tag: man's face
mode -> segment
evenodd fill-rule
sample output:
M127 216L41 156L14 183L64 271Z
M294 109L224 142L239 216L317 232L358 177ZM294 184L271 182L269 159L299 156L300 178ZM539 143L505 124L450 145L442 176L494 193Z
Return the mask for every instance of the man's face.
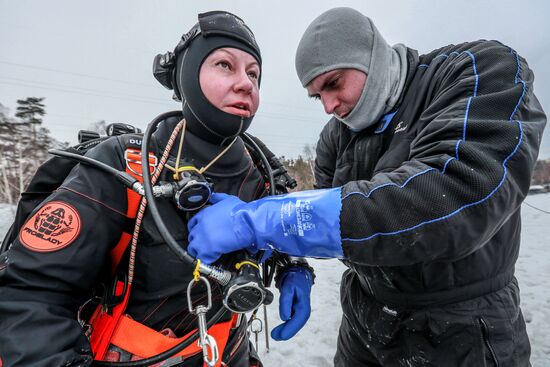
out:
M353 109L357 103L362 93L367 77L365 73L356 69L335 69L318 76L309 83L306 88L311 98L320 99L327 114L334 114L341 118L345 118Z

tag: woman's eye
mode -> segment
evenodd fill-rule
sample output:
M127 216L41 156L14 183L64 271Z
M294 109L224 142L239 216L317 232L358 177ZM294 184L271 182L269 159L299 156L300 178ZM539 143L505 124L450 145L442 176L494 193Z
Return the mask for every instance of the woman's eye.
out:
M312 99L316 100L320 100L320 95L315 95L311 96Z
M257 81L258 77L258 73L253 71L249 72L248 71L248 76L253 79L256 79Z
M224 61L220 61L215 65L219 66L224 69L229 69L230 71L230 64L228 62Z

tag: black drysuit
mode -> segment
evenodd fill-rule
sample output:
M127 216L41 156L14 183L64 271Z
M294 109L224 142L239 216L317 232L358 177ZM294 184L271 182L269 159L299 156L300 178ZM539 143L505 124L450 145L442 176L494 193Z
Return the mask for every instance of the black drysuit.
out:
M69 203L80 215L80 231L73 243L54 252L36 252L21 244L19 239L14 242L8 253L8 264L0 278L0 355L4 367L88 366L91 362L89 343L77 321L77 310L91 295L92 288L101 280L110 280L110 250L117 244L123 229L132 234L134 221L126 217L127 201L126 188L109 175L89 166L77 165L60 188L49 197L41 207L53 201ZM169 327L179 337L198 327L196 317L188 312L186 293L188 283L192 278L193 267L180 261L163 241L150 215L146 210L137 248L134 283L126 312L134 319L158 331ZM265 190L262 177L246 151L243 142L239 137L234 145L204 174L214 183L214 190L239 196L242 200L249 201L262 196ZM249 366L249 346L245 321L232 330L222 360L232 366ZM87 153L91 157L121 170L125 170L124 148L129 145L127 135L109 139ZM163 219L174 238L185 248L187 244L187 214L179 210L170 199L158 199L158 206ZM223 148L204 141L186 131L182 157L192 160L197 168L206 166ZM167 118L155 133L152 141L159 158L176 124L181 120L181 115ZM212 316L222 305L220 287L213 284L213 306L208 316ZM202 366L202 353L182 364L186 366ZM168 160L174 166L179 136ZM193 289L194 299L197 303L202 291L198 285ZM120 268L127 268L128 260L123 258Z
M394 111L383 118L377 125L355 134L333 118L323 129L317 148L316 182L317 188L342 187L341 232L345 261L349 268L343 276L341 290L343 313L335 364L341 366L528 366L530 348L519 304L519 288L513 272L520 245L520 205L527 193L547 117L533 92L533 74L526 62L513 50L495 41L478 41L445 47L419 57L414 50L408 49L408 73L405 88Z

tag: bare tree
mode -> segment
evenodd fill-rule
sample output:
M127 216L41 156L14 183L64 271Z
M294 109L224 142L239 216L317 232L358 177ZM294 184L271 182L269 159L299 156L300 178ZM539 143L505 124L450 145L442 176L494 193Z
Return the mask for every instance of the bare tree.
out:
M537 185L546 184L550 183L550 158L545 160L541 160L537 161L534 169L532 178L531 183L533 185Z
M8 120L9 109L2 104L0 102L0 122L3 122Z
M316 156L316 144L306 144L303 149L304 157L305 160L310 168L311 174L314 178L314 163Z
M37 168L49 157L47 151L52 147L60 144L50 136L49 130L40 126L42 122L42 118L45 114L45 108L42 98L31 97L23 100L18 100L18 106L16 115L20 119L9 117L7 108L0 104L0 201L4 202L15 203L34 175Z

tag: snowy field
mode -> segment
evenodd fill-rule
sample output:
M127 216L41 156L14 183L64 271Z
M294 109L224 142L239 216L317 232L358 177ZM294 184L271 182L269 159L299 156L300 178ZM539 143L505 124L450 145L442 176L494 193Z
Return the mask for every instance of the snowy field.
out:
M550 255L550 194L529 195L523 207L523 233L522 246L516 270L516 274L520 283L523 313L526 320L532 348L531 362L533 367L550 367L550 285ZM312 315L307 325L291 341L281 342L270 341L270 351L266 350L264 333L259 334L259 352L266 367L274 366L279 367L283 366L324 367L333 365L332 360L335 350L337 336L341 315L338 292L341 274L346 269L339 261L314 261L310 263L315 267L317 276L312 295ZM11 207L0 204L0 239L8 228L13 212ZM279 324L277 294L276 299L268 310L269 329ZM531 207L528 204L548 212L544 213Z

